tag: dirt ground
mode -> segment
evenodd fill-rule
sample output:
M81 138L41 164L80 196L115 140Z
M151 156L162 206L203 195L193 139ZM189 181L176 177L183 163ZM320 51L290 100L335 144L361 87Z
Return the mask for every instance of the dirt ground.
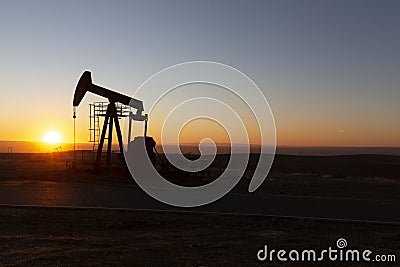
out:
M369 249L377 254L395 254L397 262L393 264L386 262L383 266L397 266L400 259L400 225L288 218L163 212L86 209L34 208L0 206L0 266L121 266L144 265L211 266L249 266L260 265L287 266L288 262L258 262L256 254L265 245L274 249L325 249L336 246L338 238L345 238L350 249ZM278 154L267 180L256 193L263 194L322 196L382 199L400 199L400 157L375 155L331 157L284 156ZM0 154L0 180L5 181L26 180L67 181L102 184L132 184L132 180L127 173L114 167L110 170L103 170L102 174L94 173L87 163L91 160L83 153L81 159L87 165L76 172L66 171L66 162L72 158L69 154ZM234 190L245 191L251 174L251 170ZM346 266L375 266L371 263L346 262ZM297 262L291 266L311 265ZM325 266L333 266L332 262L326 261ZM255 160L250 162L250 170Z
M328 156L300 156L276 155L272 168L266 180L256 193L263 193L285 195L300 195L309 196L396 200L400 199L400 156L370 155ZM72 154L67 152L60 153L12 154L0 154L0 180L39 180L69 182L79 182L103 184L134 184L133 180L128 172L122 168L117 154L113 156L113 164L110 169L104 168L99 172L94 172L92 163L94 156L88 153L77 152L79 167L77 172L66 172L66 162L73 159ZM234 190L237 192L246 193L251 176L257 162L257 156L252 154L245 176ZM183 179L190 182L194 185L203 184L207 181L207 175L190 177L183 175ZM230 157L226 155L218 155L216 162L226 162ZM218 166L212 166L211 171L218 172ZM179 184L180 180L172 181Z
M0 207L0 266L111 266L151 265L158 266L251 266L258 265L287 266L288 262L284 264L276 260L272 262L259 262L255 254L266 244L270 248L291 250L314 249L326 249L330 246L336 248L336 239L345 238L349 248L363 250L368 249L378 254L396 254L397 264L400 256L400 226L389 224L369 224L352 222L248 216L160 212L75 209L47 208L20 208ZM301 264L292 262L291 266L317 265L309 262ZM345 266L359 266L361 262L347 262ZM332 266L332 262L328 260L321 262L328 266ZM386 262L384 266L396 266L396 264ZM374 265L362 263L362 266Z

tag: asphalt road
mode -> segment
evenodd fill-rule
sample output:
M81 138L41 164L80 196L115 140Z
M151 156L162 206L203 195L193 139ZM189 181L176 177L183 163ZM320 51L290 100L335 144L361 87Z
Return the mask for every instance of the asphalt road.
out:
M0 205L7 205L60 206L67 207L119 208L124 209L144 210L148 209L227 213L227 214L243 214L313 218L378 222L400 223L400 201L376 200L368 199L335 198L255 194L242 194L230 193L221 199L211 204L197 208L176 208L161 203L150 197L135 185L129 186L105 185L82 183L72 183L37 181L5 181L0 183Z

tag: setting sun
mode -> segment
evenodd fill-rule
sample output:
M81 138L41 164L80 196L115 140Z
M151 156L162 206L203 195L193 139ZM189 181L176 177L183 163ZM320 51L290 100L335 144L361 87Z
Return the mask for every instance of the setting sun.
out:
M49 132L44 136L43 141L47 143L52 144L60 143L62 140L61 135L56 132Z

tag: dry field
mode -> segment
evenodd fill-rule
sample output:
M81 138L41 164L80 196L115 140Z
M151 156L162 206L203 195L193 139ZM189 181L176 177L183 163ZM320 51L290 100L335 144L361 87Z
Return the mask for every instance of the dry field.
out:
M140 212L109 210L68 209L50 208L12 208L2 207L0 211L0 265L9 266L101 266L154 265L203 266L252 266L260 264L256 257L256 252L266 244L271 248L280 249L324 249L330 246L335 247L337 238L346 238L349 248L362 250L369 249L375 253L386 254L395 254L398 260L400 256L400 226L387 224L370 224L351 222L248 216L156 212ZM347 266L357 266L357 263L347 263ZM291 265L299 267L299 262ZM280 265L275 260L273 265ZM327 266L333 262L326 261ZM387 262L384 266L392 266Z
M123 266L131 265L236 266L252 266L264 263L257 262L256 254L266 243L270 248L281 249L324 249L330 246L334 247L338 238L346 238L350 249L369 249L376 253L397 255L397 264L400 257L400 225L288 218L164 212L152 212L90 209L36 208L1 206L0 211L0 266L106 266L110 265ZM399 199L400 185L400 157L368 155L363 156L323 157L310 157L282 156L278 155L267 181L258 192L271 194L346 197L376 199ZM117 168L117 159L112 170L105 170L101 175L93 173L90 168L83 168L78 172L66 172L65 165L68 154L0 154L0 177L1 181L33 180L112 184L131 184L132 182L127 173ZM234 190L245 191L248 180L244 179ZM350 267L360 265L354 262L345 264ZM274 260L273 265L287 266ZM253 160L249 166L251 171ZM324 262L329 266L331 262ZM293 266L300 266L296 262ZM383 266L392 266L387 263Z

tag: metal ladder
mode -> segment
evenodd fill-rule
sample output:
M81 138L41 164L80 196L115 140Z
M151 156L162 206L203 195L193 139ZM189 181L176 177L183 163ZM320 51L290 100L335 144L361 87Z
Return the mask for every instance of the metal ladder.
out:
M100 116L104 116L105 113L107 109L108 103L104 102L93 102L95 103L89 104L89 143L93 143L92 150L92 156L93 154L92 160L94 160L98 147L99 143L100 133L101 124L100 126ZM107 137L104 139L108 139Z

